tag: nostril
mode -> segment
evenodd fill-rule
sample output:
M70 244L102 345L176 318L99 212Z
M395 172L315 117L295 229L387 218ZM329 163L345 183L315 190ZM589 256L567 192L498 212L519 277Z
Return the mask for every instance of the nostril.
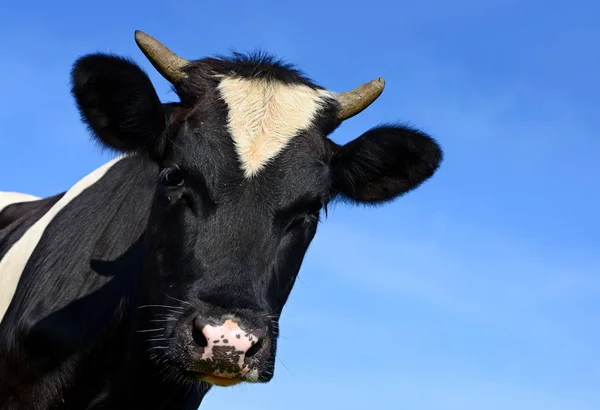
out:
M258 353L261 349L264 343L264 339L260 339L260 340L248 349L245 356L248 358L253 356Z
M196 345L200 347L204 347L208 346L208 341L202 330L195 326L194 326L192 330L192 337Z

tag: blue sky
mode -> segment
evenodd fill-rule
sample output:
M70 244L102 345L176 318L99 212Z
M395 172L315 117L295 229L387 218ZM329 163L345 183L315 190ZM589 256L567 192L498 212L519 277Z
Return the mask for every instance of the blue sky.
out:
M266 386L242 386L212 391L203 409L236 408L254 409L527 410L600 409L600 277L599 158L600 30L597 21L600 6L590 1L385 1L230 1L221 6L215 1L140 2L8 2L0 11L3 62L0 66L0 189L48 195L64 189L109 158L89 142L69 94L69 69L79 55L97 50L129 55L147 69L164 101L175 98L167 83L150 66L132 41L135 28L151 33L187 59L230 51L247 51L259 47L297 64L319 83L339 92L381 75L388 84L381 98L360 116L348 121L333 137L344 143L380 122L407 121L438 138L447 156L438 174L418 190L391 205L375 209L334 206L309 251L297 285L285 310L275 380Z

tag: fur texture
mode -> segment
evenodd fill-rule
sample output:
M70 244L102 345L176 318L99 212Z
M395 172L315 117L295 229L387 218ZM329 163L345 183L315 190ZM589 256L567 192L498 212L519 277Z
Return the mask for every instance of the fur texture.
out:
M266 163L282 151L287 145L290 139L307 130L312 124L319 112L333 96L326 91L312 88L303 84L287 84L276 80L262 79L248 79L240 77L221 77L218 88L227 105L228 115L228 129L235 144L237 153L246 177L251 177L263 168Z

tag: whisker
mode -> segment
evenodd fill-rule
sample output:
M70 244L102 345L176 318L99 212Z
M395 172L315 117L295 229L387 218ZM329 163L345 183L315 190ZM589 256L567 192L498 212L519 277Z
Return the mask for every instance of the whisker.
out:
M296 277L297 281L298 281L304 286L308 288L310 287L300 278L300 275L297 275L297 279Z
M174 314L174 312L171 312L167 313L159 313L155 314L156 317L167 318L171 318L175 319L181 317L181 315L179 314Z
M145 340L148 342L157 341L169 340L173 340L173 338L151 338L153 339L149 339Z
M149 352L150 350L157 349L167 349L167 346L155 346L153 347L152 347L146 350L146 352Z
M184 309L181 307L166 305L143 305L138 307L139 309L151 307L158 307L170 309L182 309L180 310ZM179 311L178 313L180 313Z
M294 378L296 378L296 377L292 371L291 373L291 371L280 358L277 354L275 356L284 367L285 368L287 369Z
M165 329L163 328L155 328L157 329L151 329L139 330L136 332L142 333L147 332L160 331Z
M171 296L167 294L164 295L167 296L169 298L182 303L183 304L190 305L188 306L195 307L192 304L192 303L176 298Z

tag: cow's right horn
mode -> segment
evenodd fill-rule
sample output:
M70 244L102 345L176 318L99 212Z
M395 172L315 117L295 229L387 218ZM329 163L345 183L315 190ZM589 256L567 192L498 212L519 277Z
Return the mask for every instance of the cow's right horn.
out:
M385 80L381 77L361 85L352 90L338 94L337 97L340 104L340 109L338 115L338 120L343 121L352 117L363 111L365 109L379 97L383 91L385 84Z

